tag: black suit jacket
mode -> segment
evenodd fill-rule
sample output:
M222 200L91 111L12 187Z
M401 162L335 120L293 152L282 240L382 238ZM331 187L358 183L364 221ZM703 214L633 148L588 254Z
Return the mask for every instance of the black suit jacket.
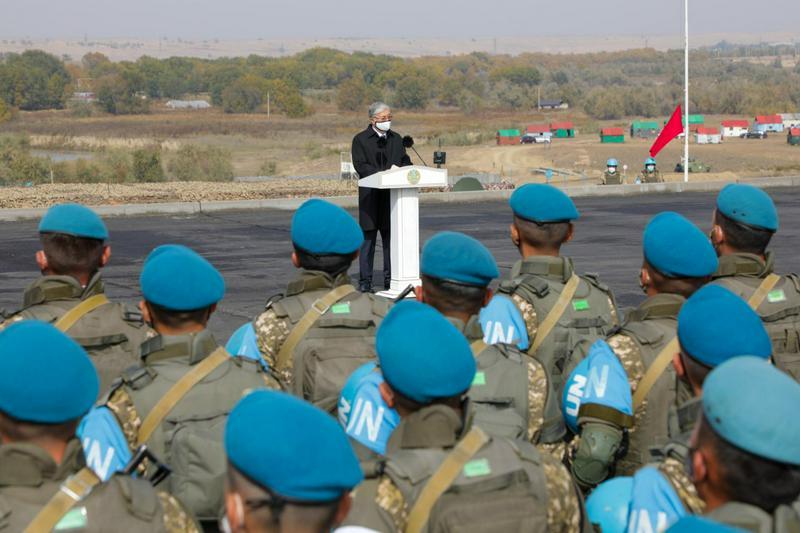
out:
M366 129L355 136L353 140L351 153L354 166L357 173L363 178L384 170L388 170L392 165L401 166L411 165L411 161L402 144L402 137L391 129L384 140L375 131L371 124ZM359 222L362 229L366 231L377 229L388 232L390 223L389 190L359 187Z

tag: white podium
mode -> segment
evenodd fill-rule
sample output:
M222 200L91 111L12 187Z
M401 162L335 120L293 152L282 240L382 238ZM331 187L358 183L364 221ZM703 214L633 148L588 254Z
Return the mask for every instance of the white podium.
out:
M378 292L379 297L395 298L409 285L417 286L420 284L419 259L420 248L419 237L419 216L418 189L425 187L445 187L448 183L447 170L420 166L404 166L377 173L359 180L359 186L380 189L390 189L390 228L391 236L390 255L392 276L389 290Z

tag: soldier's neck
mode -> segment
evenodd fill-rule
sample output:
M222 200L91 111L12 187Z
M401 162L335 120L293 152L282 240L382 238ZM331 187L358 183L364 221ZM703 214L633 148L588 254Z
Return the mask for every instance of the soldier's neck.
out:
M72 277L74 279L84 288L88 285L95 273L71 273L63 274L55 272L51 269L47 269L42 271L42 275L47 276L55 276L60 275Z
M68 442L61 439L44 436L36 439L21 441L17 441L8 437L9 436L0 433L0 441L3 444L23 444L34 445L43 450L54 459L55 464L59 465L63 462L68 444Z
M719 257L748 253L734 248L727 244L723 242L717 246L717 253ZM750 254L755 255L765 261L766 261L766 255L762 254Z
M560 257L560 248L546 248L536 247L523 242L519 246L520 253L523 259L527 259L533 257Z
M178 327L170 327L161 323L155 322L152 327L158 334L165 336L174 336L195 334L204 331L206 328L206 324L198 324L194 323L185 325Z

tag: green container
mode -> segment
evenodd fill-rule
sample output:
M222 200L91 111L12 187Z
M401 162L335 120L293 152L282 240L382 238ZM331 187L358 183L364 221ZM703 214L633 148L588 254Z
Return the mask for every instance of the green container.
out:
M704 115L694 115L690 114L688 118L688 121L690 125L700 124L704 124Z
M506 129L502 130L498 130L498 135L501 137L517 137L521 136L520 130L516 129Z
M624 143L625 136L623 135L614 135L612 136L602 136L601 139L601 143Z

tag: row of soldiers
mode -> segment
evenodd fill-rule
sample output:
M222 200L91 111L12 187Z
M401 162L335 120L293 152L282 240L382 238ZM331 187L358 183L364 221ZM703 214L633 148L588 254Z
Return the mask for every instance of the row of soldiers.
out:
M644 166L640 173L635 177L635 183L657 183L665 181L657 167L656 159L652 157L648 157L644 162ZM619 161L615 158L608 158L606 165L606 169L602 175L602 185L619 185L625 183L625 176L619 173Z
M779 224L774 204L764 191L747 185L727 185L717 198L710 238L678 213L658 213L645 228L640 282L647 298L621 320L612 291L595 276L577 274L571 260L560 255L561 246L572 238L579 212L569 197L549 185L525 185L512 194L510 238L522 257L494 293L489 287L500 275L493 256L480 242L460 233L445 232L432 237L423 248L417 302L392 303L354 289L347 274L364 237L350 214L324 200L309 200L293 215L291 263L301 271L283 294L268 300L265 311L235 333L224 350L206 328L226 289L222 276L207 260L183 245L161 245L146 257L139 280L143 300L137 309L107 300L99 272L111 259L108 230L96 214L80 205L59 205L48 210L39 227L42 249L35 258L43 275L26 290L23 309L6 318L0 340L0 530L326 531L336 527L346 531L590 531L593 524L609 532L721 527L722 522L753 531L795 531L799 524L800 429L790 416L800 397L796 379L800 362L800 283L797 277L774 275L769 243Z

